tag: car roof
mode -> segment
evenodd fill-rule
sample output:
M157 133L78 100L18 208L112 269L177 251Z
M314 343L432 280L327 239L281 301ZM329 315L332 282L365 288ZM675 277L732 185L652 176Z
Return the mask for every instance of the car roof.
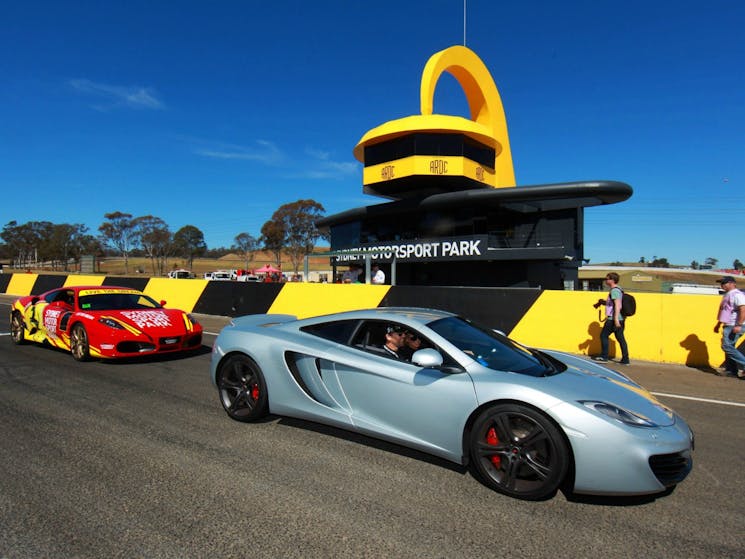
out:
M339 320L365 319L368 320L386 320L398 322L411 323L426 324L439 319L456 315L447 311L426 308L414 307L380 307L376 308L349 311L331 314L304 320L303 322L311 322L315 323Z

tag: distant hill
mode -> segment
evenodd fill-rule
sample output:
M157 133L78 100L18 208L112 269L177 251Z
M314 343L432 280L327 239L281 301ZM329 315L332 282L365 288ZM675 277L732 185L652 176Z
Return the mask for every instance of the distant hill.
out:
M692 285L713 286L718 286L718 279L725 275L741 276L738 272L733 270L697 270L681 268L653 268L637 264L626 266L615 266L601 265L584 266L579 269L579 275L580 283L587 282L589 290L605 290L603 283L606 274L612 270L620 275L620 284L627 289L644 292L671 292L673 284L680 283ZM745 287L745 276L742 276L741 287Z

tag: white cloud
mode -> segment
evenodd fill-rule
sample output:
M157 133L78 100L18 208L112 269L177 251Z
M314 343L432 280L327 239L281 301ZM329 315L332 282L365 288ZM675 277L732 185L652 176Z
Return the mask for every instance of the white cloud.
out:
M330 152L324 151L314 148L306 148L305 152L309 156L314 159L323 160L328 160L330 156Z
M265 140L255 140L252 144L242 145L213 142L192 138L186 140L199 145L192 150L198 155L214 159L252 161L275 167L281 166L283 170L281 176L286 179L299 180L334 180L343 179L359 173L360 165L354 161L335 161L331 159L332 152L314 148L305 148L304 152L305 158L299 157L286 153L273 142Z
M281 164L284 161L285 157L281 150L272 142L264 140L256 140L253 146L242 146L230 144L215 144L211 146L198 148L194 152L202 156L217 159L258 161L267 165L274 166Z
M157 97L154 89L138 86L121 86L98 83L85 79L74 79L67 82L71 87L82 94L98 97L103 99L102 103L94 105L93 108L103 111L123 107L138 109L163 109L164 105Z
M353 175L358 172L360 165L354 161L335 161L331 159L332 153L327 151L315 148L306 148L305 153L311 158L311 162L307 165L304 171L299 173L299 177L314 179L337 179L347 177Z

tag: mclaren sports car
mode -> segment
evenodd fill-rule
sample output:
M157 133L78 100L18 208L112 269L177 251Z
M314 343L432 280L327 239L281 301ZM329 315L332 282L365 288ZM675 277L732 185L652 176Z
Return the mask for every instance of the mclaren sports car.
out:
M109 359L167 353L199 349L202 344L202 327L188 314L180 310L164 308L165 301L159 303L139 291L125 287L78 286L57 288L39 295L22 297L14 302L11 308L11 338L17 345L30 341L44 344L70 351L76 360L83 361L93 358Z
M529 500L550 499L558 490L599 495L644 495L668 492L686 477L692 468L693 433L684 420L638 384L618 372L577 356L525 347L500 333L448 312L414 308L377 308L299 320L291 315L252 315L236 318L222 330L214 343L211 360L211 378L225 412L234 420L251 422L271 413L326 424L410 447L468 467L489 487L508 496Z

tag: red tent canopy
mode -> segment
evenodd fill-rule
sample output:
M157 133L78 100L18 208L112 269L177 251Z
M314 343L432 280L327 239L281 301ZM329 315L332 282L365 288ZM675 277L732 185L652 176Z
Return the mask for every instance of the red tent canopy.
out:
M255 270L255 273L271 273L280 272L280 270L270 265L266 264L263 266Z

